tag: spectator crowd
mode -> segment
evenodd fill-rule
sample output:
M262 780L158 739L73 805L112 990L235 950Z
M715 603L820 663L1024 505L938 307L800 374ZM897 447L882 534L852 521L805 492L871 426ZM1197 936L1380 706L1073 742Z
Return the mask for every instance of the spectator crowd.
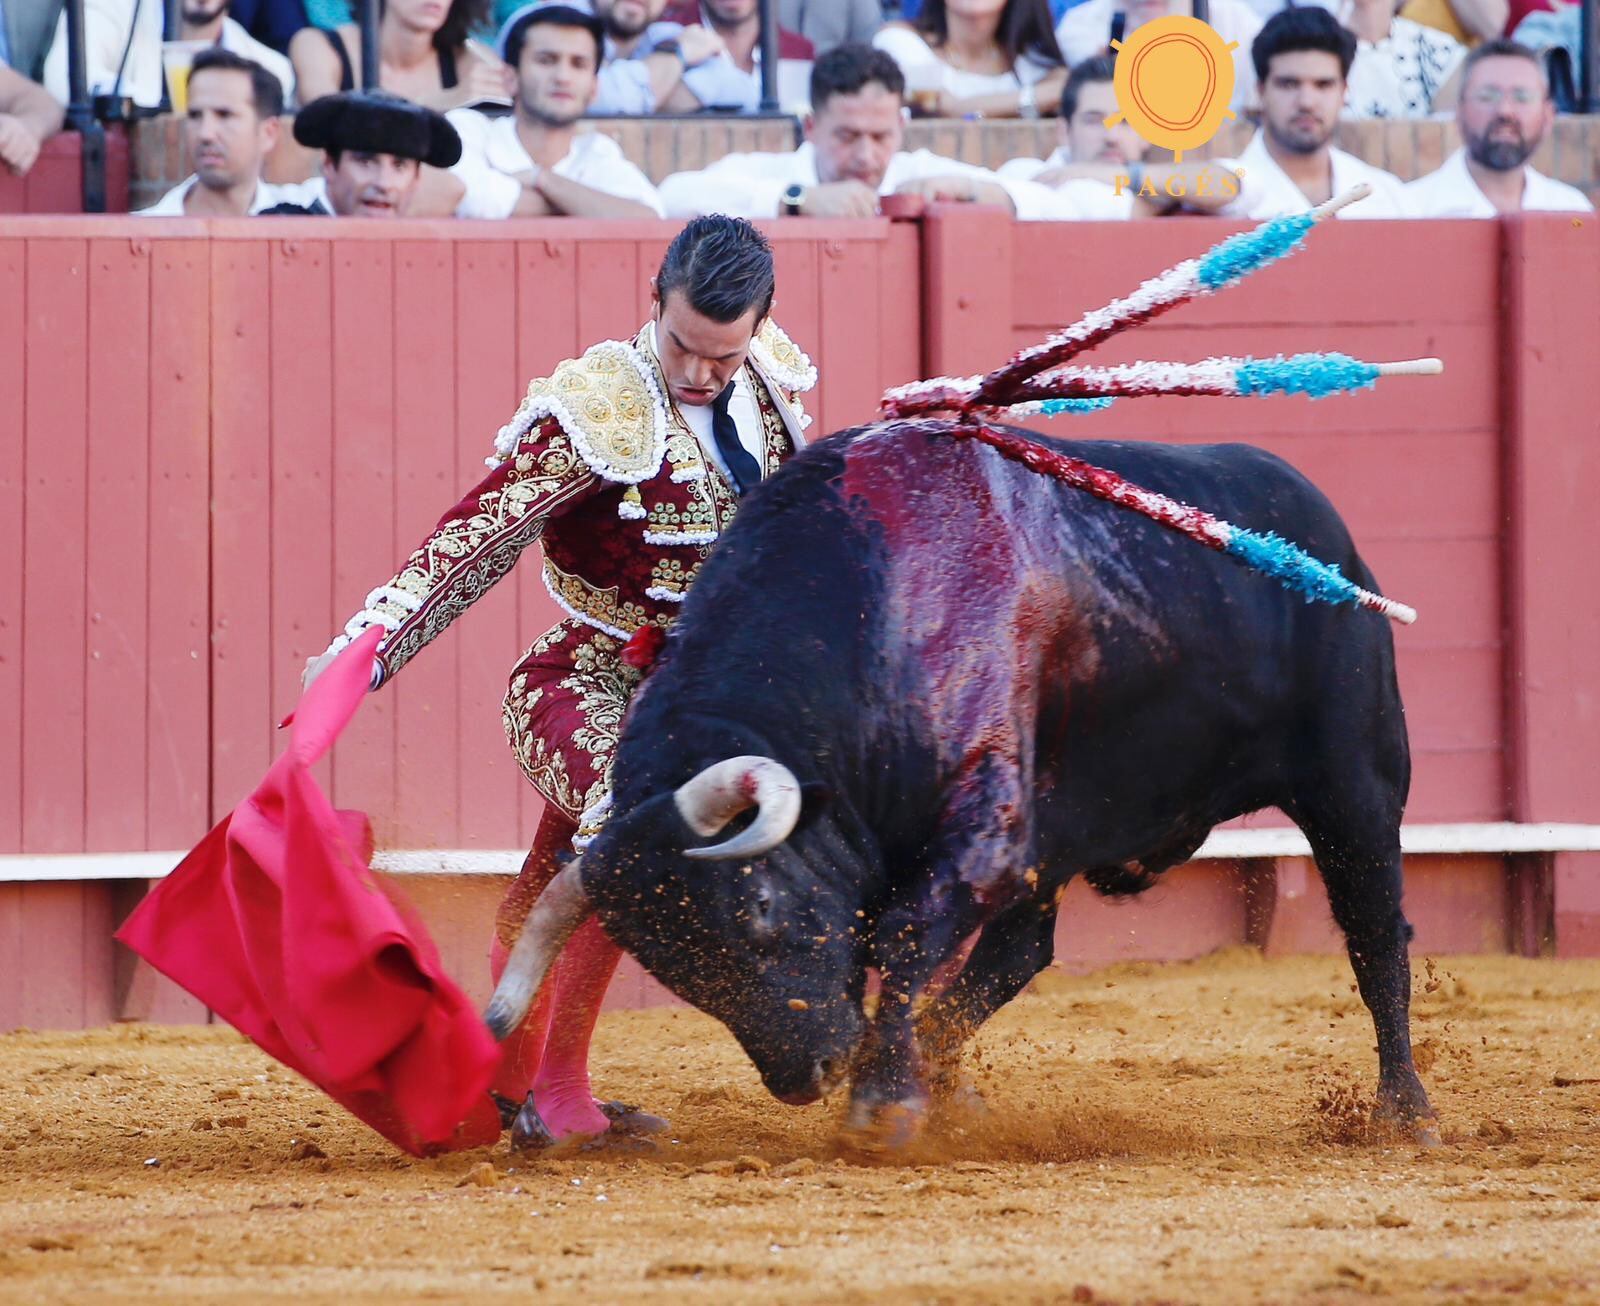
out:
M1238 158L1159 163L1125 121L1111 126L1115 48L1144 22L1191 11L1191 0L906 0L891 14L876 0L776 0L779 106L802 116L805 141L790 152L733 154L653 184L610 137L583 124L584 118L755 111L762 99L760 0L378 0L376 88L361 89L362 33L347 0L181 0L179 31L165 34L161 0L85 0L85 78L98 117L123 118L168 107L181 114L193 173L143 213L223 216L278 213L485 218L552 214L597 219L727 213L759 218L872 216L888 196L1001 206L1022 220L1125 219L1198 211L1252 219L1302 211L1361 181L1371 192L1341 217L1487 216L1522 209L1589 210L1584 193L1537 171L1528 163L1550 133L1574 53L1576 4L1552 0L1208 0L1207 19L1235 49L1234 110L1257 124ZM68 96L64 0L0 0L0 166L24 175L62 123ZM989 170L903 145L908 118L1022 119L1056 116L1056 150ZM1437 170L1408 183L1332 145L1343 120L1454 118L1461 145ZM286 135L321 158L316 176L289 186L267 182L269 160Z

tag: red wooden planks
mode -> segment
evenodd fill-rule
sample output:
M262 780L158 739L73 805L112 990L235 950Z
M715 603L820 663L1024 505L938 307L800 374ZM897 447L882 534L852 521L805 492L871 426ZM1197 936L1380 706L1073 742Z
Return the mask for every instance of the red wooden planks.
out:
M87 248L82 240L40 238L27 244L28 282L42 293L29 294L24 349L27 403L23 433L27 473L24 519L22 635L26 692L22 706L23 788L22 834L24 851L75 852L84 849L85 653L84 584L86 545L87 412L86 403L87 308Z
M90 851L146 849L149 660L147 642L149 538L149 246L108 239L89 244L88 490L86 715L89 745L85 750L86 846Z
M638 311L640 289L655 269L650 267L641 272L637 246L632 241L597 237L577 244L578 290L576 313L578 348L583 349L604 339L631 340L642 323Z
M837 430L874 419L884 388L879 379L882 371L879 356L880 296L893 293L882 284L883 241L838 241L824 242L818 262L818 295L821 312L816 336L825 344L828 359L839 364L826 372L827 399L824 430Z
M80 1028L85 1024L86 1004L84 953L85 895L102 887L73 882L56 883L31 883L20 886L21 932L18 967L10 981L17 996L19 1022L35 1028L64 1029Z
M397 557L403 558L430 532L441 515L461 498L476 477L463 478L455 451L456 401L454 325L449 309L455 303L453 249L448 243L402 241L395 244L394 311L395 426L397 479L396 520L401 542ZM390 691L397 693L397 746L396 835L408 846L456 846L460 837L457 784L460 764L459 693L461 630L454 627L419 653L403 670ZM390 573L386 571L371 583L382 584Z
M0 239L0 555L12 560L10 565L0 568L0 721L7 723L0 727L0 852L17 852L22 848L22 766L23 640L22 629L24 592L23 511L25 488L25 441L19 437L25 421L26 245L20 238ZM0 961L5 946L0 938Z
M210 824L210 572L211 312L208 243L197 239L151 241L148 404L149 432L147 728L145 759L148 844L153 849L181 849L195 844Z
M280 721L297 704L304 663L327 647L331 598L332 387L330 246L324 241L272 241L270 248L271 448L270 578L272 623L269 641L272 722ZM323 760L316 770L325 786L329 765Z
M333 445L331 601L318 651L363 607L366 594L392 576L414 541L397 539L395 524L395 396L393 326L393 248L375 241L335 240L330 247L332 282L332 383ZM395 791L395 690L387 688L369 697L332 754L334 802L370 813L379 842L393 847Z
M501 719L501 706L511 668L521 654L516 587L507 579L477 602L459 624L460 723L461 743L458 796L462 846L500 848L518 845L520 790L528 784L508 751ZM484 458L492 451L495 434L514 412L524 391L516 376L516 309L515 248L508 242L470 242L456 247L455 292L457 403L456 454L462 483L485 473ZM517 569L535 569L541 560L536 546L527 550Z
M220 816L253 790L270 765L274 750L271 554L270 550L272 475L270 436L271 387L269 245L265 240L232 239L211 242L212 482L212 812ZM287 358L277 361L287 369L294 364Z

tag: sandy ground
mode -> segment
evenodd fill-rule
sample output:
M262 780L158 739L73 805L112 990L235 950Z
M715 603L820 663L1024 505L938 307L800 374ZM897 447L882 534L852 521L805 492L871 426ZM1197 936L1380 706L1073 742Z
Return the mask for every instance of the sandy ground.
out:
M990 1114L949 1121L903 1164L860 1165L839 1158L831 1141L839 1104L793 1109L769 1100L729 1036L698 1012L624 1012L603 1022L594 1057L601 1088L671 1114L676 1132L653 1154L592 1153L528 1161L501 1148L419 1162L401 1155L228 1030L126 1026L82 1034L17 1033L0 1039L0 1291L6 1302L188 1299L320 1302L494 1300L674 1301L1343 1302L1368 1297L1423 1301L1600 1301L1600 964L1477 958L1418 962L1415 1034L1446 1142L1434 1152L1366 1139L1351 1108L1372 1090L1372 1028L1339 959L1263 960L1239 949L1187 965L1121 967L1078 978L1051 972L986 1030L972 1057Z

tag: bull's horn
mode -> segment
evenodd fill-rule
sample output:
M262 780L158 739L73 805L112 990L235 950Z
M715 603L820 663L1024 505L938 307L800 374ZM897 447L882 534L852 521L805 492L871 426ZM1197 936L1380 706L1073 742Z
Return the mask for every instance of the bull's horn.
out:
M708 767L674 792L676 807L689 827L704 838L720 832L735 816L753 806L759 808L756 818L745 831L719 844L685 849L685 856L700 860L755 857L776 847L789 837L798 821L802 800L799 783L789 769L773 759L754 754L728 759Z
M503 1040L521 1024L547 973L566 942L594 912L580 881L580 859L574 859L547 884L529 913L483 1018L498 1041Z

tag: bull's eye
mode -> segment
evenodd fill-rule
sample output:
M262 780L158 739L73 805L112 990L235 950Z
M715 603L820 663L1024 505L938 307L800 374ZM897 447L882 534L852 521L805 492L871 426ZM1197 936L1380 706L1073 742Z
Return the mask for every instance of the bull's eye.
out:
M748 928L755 942L763 944L772 942L777 932L777 909L776 896L768 883L759 882L755 885L748 917Z

